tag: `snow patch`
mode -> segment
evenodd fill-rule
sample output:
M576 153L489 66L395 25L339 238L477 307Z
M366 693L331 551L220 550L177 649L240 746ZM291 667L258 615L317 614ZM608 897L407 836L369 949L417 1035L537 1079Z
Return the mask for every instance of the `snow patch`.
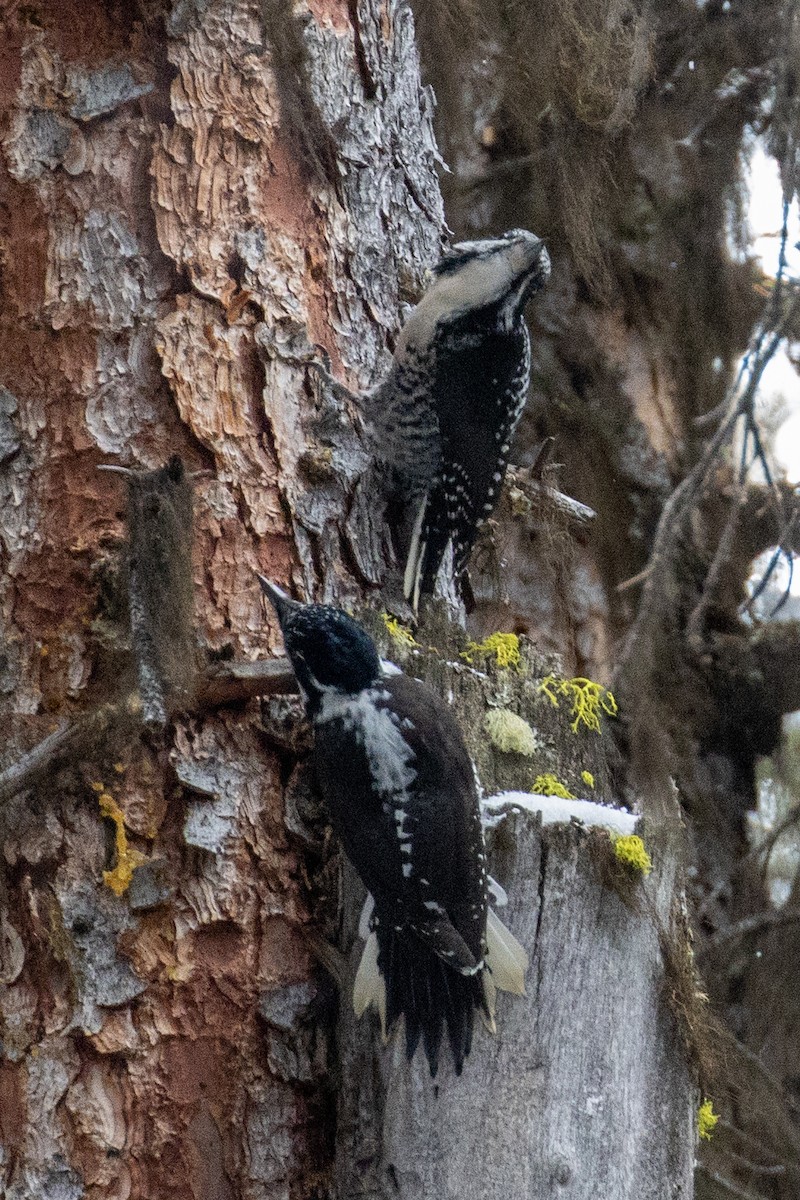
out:
M588 827L601 827L624 835L634 833L640 815L623 810L581 799L565 799L558 797L512 791L485 799L481 803L483 823L488 829L497 826L509 810L518 809L534 814L541 814L542 825L567 824L576 821Z

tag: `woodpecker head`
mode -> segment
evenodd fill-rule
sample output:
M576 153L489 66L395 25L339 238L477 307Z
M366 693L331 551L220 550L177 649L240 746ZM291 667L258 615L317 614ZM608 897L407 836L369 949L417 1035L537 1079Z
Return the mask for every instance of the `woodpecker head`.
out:
M514 229L497 238L458 243L449 248L432 272L432 283L408 319L398 339L398 353L408 347L421 349L431 341L437 329L484 310L495 312L501 326L509 328L520 318L525 305L532 295L546 283L550 274L550 259L542 240L526 230Z
M285 647L302 692L310 716L314 715L326 693L358 694L382 677L381 663L374 644L368 634L343 611L329 606L300 603L291 599L278 587L259 574L259 583L276 611L283 635Z

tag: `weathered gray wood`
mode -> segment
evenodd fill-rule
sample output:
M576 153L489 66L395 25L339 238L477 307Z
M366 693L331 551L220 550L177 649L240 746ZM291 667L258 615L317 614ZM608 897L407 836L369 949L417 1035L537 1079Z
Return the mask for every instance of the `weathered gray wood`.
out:
M499 876L511 895L503 917L531 953L527 997L499 997L497 1037L480 1028L461 1079L446 1062L433 1082L421 1054L408 1067L400 1036L375 1056L376 1024L356 1030L348 1011L342 1036L354 1049L344 1046L346 1123L339 1134L348 1140L340 1155L339 1192L340 1197L464 1200L508 1197L625 1200L691 1196L695 1096L674 1023L664 999L664 975L656 930L649 916L633 910L601 883L590 857L586 830L555 826L541 833L535 818L520 813L495 835L495 859L504 861ZM665 920L669 904L669 881L652 885Z
M490 870L509 893L509 905L499 914L530 953L526 998L499 995L496 1037L479 1027L461 1078L456 1077L446 1052L436 1080L432 1080L421 1052L407 1065L401 1030L382 1048L373 1012L356 1023L347 995L343 1001L340 1030L342 1069L336 1191L341 1200L423 1200L491 1200L525 1196L526 1200L656 1200L691 1197L696 1096L682 1040L669 1006L659 933L672 929L675 875L669 854L658 855L650 879L634 883L627 903L608 884L599 864L609 847L598 832L575 826L540 827L537 816L520 812L507 815L489 835ZM499 685L474 675L460 681L459 710L466 712ZM351 938L364 892L348 870L345 888ZM499 684L523 698L535 691L531 680ZM583 743L586 754L600 755L599 737ZM351 973L355 970L362 944L356 937L351 954ZM529 714L546 730L547 708ZM552 746L546 770L558 765L558 749Z

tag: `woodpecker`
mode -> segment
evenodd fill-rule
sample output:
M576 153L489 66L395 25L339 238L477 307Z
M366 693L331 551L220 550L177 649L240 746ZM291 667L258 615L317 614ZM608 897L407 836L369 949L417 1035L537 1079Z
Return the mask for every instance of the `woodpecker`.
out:
M551 265L543 242L529 231L514 229L497 238L454 244L434 269L431 284L406 321L398 339L389 375L369 396L368 412L375 435L375 451L393 473L396 490L414 519L404 577L404 594L417 610L421 591L431 591L448 544L452 543L454 575L461 577L480 526L496 506L507 465L512 438L526 401L529 384L531 349L524 311L529 298L547 282Z
M433 1077L437 1072L445 1028L458 1075L471 1048L475 1010L493 1031L495 988L524 994L525 951L488 906L488 877L474 771L457 724L443 701L428 687L381 663L372 638L343 611L328 606L298 603L260 574L260 585L274 607L314 734L313 766L335 830L373 901L366 943L354 985L353 1005L359 1017L372 1002L377 1006L385 1039L401 1014L405 1019L406 1053L411 1060L421 1040Z

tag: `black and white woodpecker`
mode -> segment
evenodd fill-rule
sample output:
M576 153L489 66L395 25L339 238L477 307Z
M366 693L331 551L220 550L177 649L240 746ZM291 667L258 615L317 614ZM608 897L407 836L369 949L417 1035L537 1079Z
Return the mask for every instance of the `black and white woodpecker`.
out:
M405 1017L406 1052L411 1059L421 1039L433 1076L437 1072L442 1039L446 1028L457 1074L470 1050L476 1009L493 1031L495 988L523 994L526 952L489 907L484 844L473 768L457 724L446 705L430 688L381 662L372 639L354 620L337 608L296 602L259 574L260 585L274 607L314 734L313 765L336 832L374 902L366 944L354 985L353 1005L359 1017L372 1002L377 1006L385 1038L399 1016Z
M404 595L417 608L421 591L431 591L448 545L452 543L454 576L461 577L480 526L496 506L507 466L512 438L527 398L530 376L531 347L523 310L531 296L547 282L551 265L543 242L529 231L514 229L497 238L454 244L433 270L431 284L406 321L398 339L389 376L369 394L367 411L376 436L375 453L393 472L398 493L414 517L404 577Z

